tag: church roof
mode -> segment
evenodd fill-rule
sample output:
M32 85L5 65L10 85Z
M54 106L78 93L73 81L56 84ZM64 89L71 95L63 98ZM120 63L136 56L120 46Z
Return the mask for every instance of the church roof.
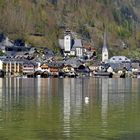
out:
M73 59L69 59L65 61L64 62L65 65L70 65L74 68L75 68L79 67L82 63L77 59L75 58L71 58Z
M82 43L81 39L75 39L73 40L74 42L73 46L72 44L72 49L75 49L77 47L82 47ZM59 45L61 49L64 49L64 39L59 39Z
M76 39L75 38L73 47L83 47L82 44L81 39Z

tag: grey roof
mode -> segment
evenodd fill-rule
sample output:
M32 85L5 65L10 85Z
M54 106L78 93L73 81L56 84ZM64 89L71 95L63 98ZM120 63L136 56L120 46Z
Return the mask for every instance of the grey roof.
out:
M109 63L112 69L113 68L115 70L123 70L124 68L124 67L128 69L132 68L131 67L131 63Z
M36 66L38 65L36 61L32 60L33 61L29 60L23 60L23 65L31 65L29 64Z
M109 62L117 63L126 62L131 62L131 60L124 56L114 56L110 58Z
M75 58L71 59L66 60L68 61L64 61L65 66L66 65L70 65L75 68L79 67L82 63L77 59Z
M9 63L9 62L14 63L17 62L15 63L19 62L17 63L23 63L23 61L18 59L4 58L6 59L0 59L5 63Z
M59 68L63 66L63 62L51 62L53 63L48 63L48 66L51 67Z
M9 62L14 63L28 64L34 64L32 65L37 66L38 65L36 61L32 60L33 61L29 60L27 60L21 59L21 60L14 58L15 59L7 58L3 59L5 58L1 58L0 60L4 62L5 63L11 63Z
M82 44L81 39L76 39L75 38L73 47L83 47Z
M76 47L72 47L71 51L75 51Z
M0 60L6 59L6 58L5 54L4 56L0 56Z
M75 50L76 47L81 47L82 49L83 45L82 47L82 43L81 39L74 39L74 45L72 45L72 50ZM64 49L64 39L59 39L59 45L61 49Z
M0 43L0 50L1 50L5 51L5 47L6 48L3 44Z
M103 46L102 51L103 52L107 52L108 50L106 46Z

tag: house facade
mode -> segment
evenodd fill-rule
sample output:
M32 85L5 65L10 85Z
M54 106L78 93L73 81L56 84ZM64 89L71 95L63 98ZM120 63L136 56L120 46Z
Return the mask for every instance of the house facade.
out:
M3 70L5 74L5 75L10 76L16 76L24 74L28 74L36 72L35 71L38 67L38 66L36 62L22 60L14 59L10 60L12 59L7 58L7 59L0 60L0 70Z
M127 62L131 62L131 60L124 56L114 56L110 58L109 61L111 63L120 63Z
M35 67L37 66L33 63L29 62L24 62L23 65L23 74L30 74L35 72Z
M3 71L4 71L6 75L18 75L22 73L23 71L23 67L22 69L23 62L18 60L17 60L3 59L5 60L0 60L1 62L1 67Z

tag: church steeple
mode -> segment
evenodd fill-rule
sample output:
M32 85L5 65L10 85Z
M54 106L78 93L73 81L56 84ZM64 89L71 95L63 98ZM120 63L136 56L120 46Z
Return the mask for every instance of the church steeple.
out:
M107 62L108 60L108 54L107 41L107 35L106 30L105 30L103 38L103 42L102 55L102 62Z
M105 30L104 34L104 38L103 36L104 42L103 43L103 47L107 47L107 34Z

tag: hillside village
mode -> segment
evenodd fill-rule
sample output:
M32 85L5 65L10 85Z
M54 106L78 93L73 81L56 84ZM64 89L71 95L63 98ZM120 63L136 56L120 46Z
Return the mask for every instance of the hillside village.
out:
M139 62L135 61L132 61L128 58L124 56L117 56L109 57L109 47L107 41L107 34L108 33L104 32L102 43L103 41L102 52L97 52L95 48L94 48L89 45L82 43L82 39L77 38L76 33L74 33L68 29L64 33L62 38L58 38L58 48L60 51L59 55L53 52L53 51L46 48L36 48L26 44L23 40L19 39L12 41L6 36L0 33L0 51L1 49L0 63L1 77L17 76L28 77L44 77L42 78L51 77L83 77L87 76L98 77L102 76L107 77L127 77L125 76L133 77L137 77L139 73L140 68L139 66ZM97 57L97 53L101 53L102 57L100 58Z

